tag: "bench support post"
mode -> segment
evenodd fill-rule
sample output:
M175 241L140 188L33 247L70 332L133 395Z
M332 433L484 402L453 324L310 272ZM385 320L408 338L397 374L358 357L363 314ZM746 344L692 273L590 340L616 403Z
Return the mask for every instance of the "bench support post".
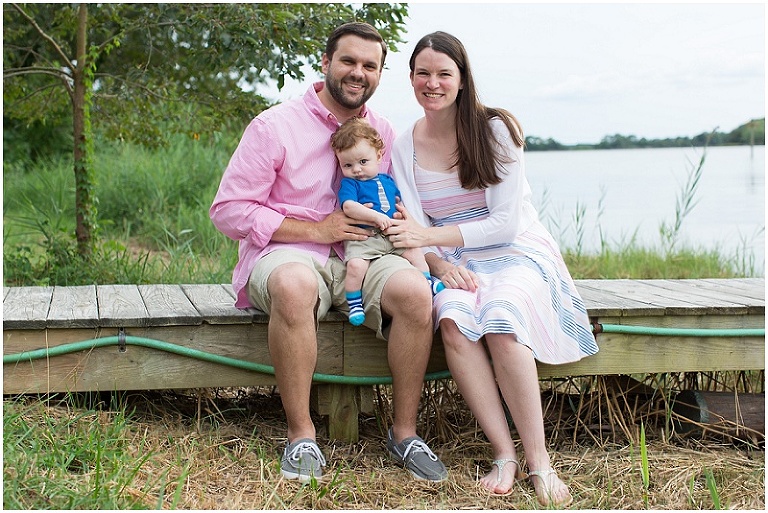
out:
M312 406L319 414L327 416L328 438L353 443L359 442L359 413L364 412L369 412L373 410L372 391L371 387L364 386L337 384L313 385L312 392Z

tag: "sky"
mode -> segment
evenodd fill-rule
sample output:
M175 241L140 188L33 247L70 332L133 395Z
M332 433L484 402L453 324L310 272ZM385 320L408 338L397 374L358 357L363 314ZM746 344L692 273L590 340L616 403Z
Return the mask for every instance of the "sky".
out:
M727 133L752 119L765 118L765 5L761 3L452 3L410 2L406 32L397 52L390 52L380 84L369 105L391 120L399 134L423 114L415 100L408 76L408 59L419 38L438 29L458 37L466 47L482 103L507 109L520 120L526 135L554 139L562 144L597 143L606 136L617 134L651 139L696 135L714 130ZM283 100L302 95L308 85L289 81L280 93L274 88L260 91L269 98ZM306 80L322 79L308 69Z

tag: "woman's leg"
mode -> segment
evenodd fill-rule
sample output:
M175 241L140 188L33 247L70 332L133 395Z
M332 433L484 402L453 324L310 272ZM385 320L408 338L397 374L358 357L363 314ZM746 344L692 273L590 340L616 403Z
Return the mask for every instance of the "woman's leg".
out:
M546 447L540 391L536 365L531 349L517 342L515 335L505 334L486 335L488 348L492 358L495 376L522 442L527 464L531 471L542 471L551 469L550 459ZM570 494L566 485L554 473L534 477L532 481L539 501L544 505L559 505L567 503L570 499Z
M481 342L474 343L467 339L459 330L451 319L443 319L440 324L441 334L446 354L446 359L453 378L466 402L470 408L491 444L494 459L518 459L498 391L492 367L486 349ZM518 467L511 463L504 466L504 470L494 466L489 473L481 479L481 484L491 492L501 494L508 492L513 485Z

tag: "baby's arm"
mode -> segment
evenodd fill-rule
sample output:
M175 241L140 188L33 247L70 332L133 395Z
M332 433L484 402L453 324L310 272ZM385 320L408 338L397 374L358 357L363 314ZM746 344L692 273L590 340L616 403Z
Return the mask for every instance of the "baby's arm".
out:
M365 206L357 201L349 200L343 202L342 208L345 214L350 217L363 223L375 226L381 230L384 230L388 228L392 225L392 220L386 215Z

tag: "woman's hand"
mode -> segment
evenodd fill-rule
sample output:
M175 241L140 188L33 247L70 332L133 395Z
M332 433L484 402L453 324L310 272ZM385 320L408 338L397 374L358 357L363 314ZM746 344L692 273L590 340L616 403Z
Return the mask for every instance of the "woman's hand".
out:
M479 277L472 271L463 266L458 266L445 262L445 264L440 266L440 269L433 270L433 275L442 281L446 288L459 289L475 292L479 285Z
M400 202L396 206L398 211L392 221L392 225L383 232L393 244L395 248L420 248L430 245L428 238L429 229L423 227L411 217L407 210Z

